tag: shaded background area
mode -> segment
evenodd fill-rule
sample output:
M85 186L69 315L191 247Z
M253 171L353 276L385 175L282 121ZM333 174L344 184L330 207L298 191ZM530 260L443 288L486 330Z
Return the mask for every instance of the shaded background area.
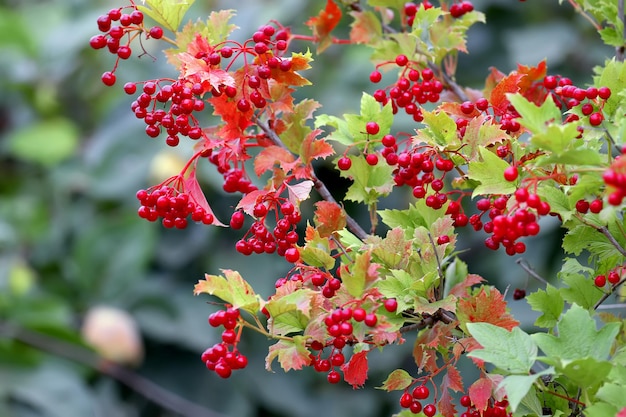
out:
M403 364L411 369L410 343L371 355L372 372L366 390L354 391L346 385L330 386L310 369L297 373L268 373L263 370L268 341L251 334L245 335L239 349L250 358L248 368L225 381L205 369L199 358L202 351L219 340L219 333L207 325L207 316L216 309L207 297L192 297L193 284L206 272L217 273L220 268L238 269L265 297L271 293L274 282L290 268L280 257L240 256L233 248L239 232L191 224L185 231L168 230L137 218L135 192L176 173L191 152L188 142L175 150L145 136L142 123L128 110L132 99L120 90L124 82L175 75L152 41L145 45L158 60L146 56L121 63L116 88L103 87L99 75L113 66L113 56L88 48L89 37L97 33L96 18L113 7L124 5L102 0L0 0L0 287L0 415L20 417L128 417L177 415L155 405L129 388L89 368L15 341L12 328L28 329L74 344L81 344L78 329L91 307L104 304L128 312L140 327L146 354L136 373L189 400L228 416L387 416L397 410L397 396L375 390L388 371ZM569 76L581 84L588 82L591 68L612 51L605 50L589 24L556 1L527 1L475 0L475 8L487 13L488 25L480 25L470 31L469 56L460 58L459 83L479 88L492 65L507 73L519 64L532 65L547 57L550 72ZM315 86L301 89L299 97L313 97L322 103L324 113L356 112L362 91L374 92L368 80L367 48L333 47L317 58L307 76ZM242 1L201 1L189 14L200 17L217 8L238 8L236 37L249 37L256 27L274 19L307 34L302 23L326 4L324 0L250 0ZM502 289L537 285L508 257L497 256L483 248L481 234L462 234L461 247L471 249L470 268ZM557 226L547 222L541 238L529 241L526 257L542 276L551 277L560 260ZM201 184L218 216L225 220L238 199L221 192L221 176L206 168ZM533 323L524 300L511 305L525 323ZM395 195L386 205L397 207L407 203L406 195ZM320 166L323 178L336 179L329 166Z

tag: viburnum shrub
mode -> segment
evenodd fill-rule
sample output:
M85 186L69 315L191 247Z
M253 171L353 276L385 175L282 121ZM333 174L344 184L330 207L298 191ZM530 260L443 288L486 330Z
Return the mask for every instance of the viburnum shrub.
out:
M209 325L224 328L221 341L200 355L207 368L226 378L249 363L237 345L248 330L261 333L272 341L265 365L269 371L276 360L285 371L312 368L334 385L343 381L357 388L367 383L368 353L410 340L417 370L393 369L378 388L398 392L398 416L422 415L465 416L626 416L626 355L623 304L610 304L626 280L626 226L623 215L626 192L626 111L623 0L569 0L570 5L594 25L604 42L615 47L617 55L596 68L584 87L549 71L545 61L506 74L492 68L481 92L455 83L457 54L466 52L466 31L485 16L469 1L327 1L325 8L305 22L313 34L297 34L275 20L261 25L243 42L231 40L233 11L212 11L207 19L181 25L182 17L193 1L148 0L142 5L132 2L98 17L99 34L90 39L92 48L105 49L117 57L115 65L101 76L105 85L114 86L125 59L146 54L144 43L159 40L178 76L125 83L124 91L135 98L130 109L144 123L147 136L195 149L181 173L138 193L140 218L183 229L189 221L242 230L234 248L242 255L266 254L290 265L289 272L275 281L275 293L264 300L238 272L226 268L220 275L208 274L195 285L194 294L212 294L223 301L223 308L209 315ZM508 310L502 291L489 284L490 277L474 275L456 254L457 229L467 228L484 236L485 247L514 256L524 253L530 238L541 233L542 218L557 218L564 230L562 268L549 284L521 259L519 265L544 286L527 296L525 288L514 289L513 299L525 299L538 314L535 334L526 333ZM321 104L311 99L295 100L294 91L310 84L304 72L315 69L312 52L291 50L295 39L315 45L319 54L335 43L339 49L362 43L371 49L370 87L361 97L359 114L330 115L319 113ZM212 164L223 177L223 191L241 196L229 219L218 219L206 199L196 177L198 163ZM339 175L352 181L344 199L367 206L370 225L361 225L347 213L316 174L313 162L332 159ZM408 206L379 210L378 203L393 192L407 194L412 200ZM456 363L466 355L479 370L476 380L463 379ZM341 19L350 19L350 39L337 39L332 31ZM313 218L304 218L301 209L314 195ZM395 118L414 123L410 132L397 131ZM208 112L219 118L219 124L207 125Z

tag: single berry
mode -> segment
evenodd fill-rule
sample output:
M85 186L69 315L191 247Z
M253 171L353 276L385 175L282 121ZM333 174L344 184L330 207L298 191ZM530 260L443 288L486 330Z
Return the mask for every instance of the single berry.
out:
M103 73L101 79L103 83L107 86L112 86L114 85L116 81L116 77L114 73L112 72L106 71L108 72Z
M376 83L380 82L382 78L382 74L378 71L376 70L371 73L370 74L369 78L372 83Z
M378 164L378 155L374 153L369 153L371 154L367 154L365 158L367 163L372 166L374 166Z
M436 406L433 404L428 404L423 408L423 412L426 417L433 417L436 413Z
M380 130L379 124L373 121L371 121L366 123L366 132L371 135L377 135Z
M149 31L149 36L154 39L161 39L163 36L163 30L162 28L158 26L153 26Z
M401 54L396 57L395 61L398 66L406 66L408 63L408 57L405 55Z
M286 260L291 263L295 263L300 259L300 255L298 249L293 247L289 247L285 252L285 256L284 254Z
M338 160L337 165L340 170L345 171L351 168L352 163L349 157L343 157Z
M616 271L612 271L608 274L607 278L608 282L613 285L617 284L620 280L620 276Z
M507 181L511 182L515 181L518 177L519 173L517 167L513 166L510 166L505 169L504 173L504 177Z
M412 393L412 395L415 399L422 400L428 398L430 394L428 387L427 388L424 384L419 386L415 387Z
M594 280L594 283L597 287L601 288L605 286L606 284L606 276L604 275L597 275Z
M594 199L589 205L589 211L593 213L598 213L602 210L603 206L603 201L600 199Z
M524 289L516 288L514 291L513 295L513 299L516 300L520 300L526 297L526 292ZM517 242L520 243L522 242Z
M398 303L396 299L395 298L391 298L384 301L384 308L389 312L394 312L396 311L398 307Z

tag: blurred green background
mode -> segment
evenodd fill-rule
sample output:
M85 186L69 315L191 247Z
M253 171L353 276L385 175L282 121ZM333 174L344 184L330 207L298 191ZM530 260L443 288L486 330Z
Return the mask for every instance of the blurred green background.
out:
M121 64L116 88L105 88L99 74L113 67L113 56L88 48L89 37L97 33L96 18L110 9L126 4L100 0L3 0L0 7L0 416L15 417L127 417L180 415L159 406L113 378L59 356L54 341L74 346L81 346L79 329L87 312L94 306L108 305L129 313L138 325L144 345L145 357L134 373L208 410L192 415L241 417L264 416L388 416L397 410L397 396L376 390L386 372L403 364L411 370L410 343L372 354L370 380L365 390L354 391L346 385L330 386L310 369L297 373L267 373L263 368L269 342L252 334L245 335L239 349L251 359L247 368L225 381L205 369L199 358L202 351L219 340L219 332L207 326L206 317L216 309L207 297L193 297L193 285L205 272L218 273L220 268L238 269L265 297L271 293L275 280L288 270L287 262L271 257L244 257L233 251L238 232L191 224L185 231L172 231L138 219L135 192L165 178L192 153L187 143L174 150L145 136L142 125L129 110L131 99L120 90L124 82L175 75L153 41L145 44L154 57L133 58ZM530 66L547 57L550 72L569 76L581 84L589 82L590 69L608 54L589 24L556 1L474 0L475 8L487 13L488 25L479 25L470 31L469 56L461 57L458 79L462 84L480 88L490 65L508 73L519 62ZM299 97L313 97L322 103L326 113L356 112L362 91L374 91L368 80L367 48L333 47L317 58L307 75L316 86L302 89ZM302 23L326 4L325 0L204 1L193 6L189 16L201 16L220 8L237 8L238 37L249 37L256 27L274 19L307 34ZM513 260L482 250L482 235L462 235L461 247L472 249L469 267L503 289L535 286ZM560 233L556 225L547 222L541 239L533 240L525 257L545 277L553 276L560 257L556 240ZM238 199L221 192L221 176L206 168L200 181L218 216L225 220ZM527 325L533 320L524 301L511 304ZM32 331L44 336L31 340L38 348L22 343ZM320 166L324 178L331 176L329 166ZM404 204L403 198L394 198L387 205ZM339 32L347 33L345 22Z

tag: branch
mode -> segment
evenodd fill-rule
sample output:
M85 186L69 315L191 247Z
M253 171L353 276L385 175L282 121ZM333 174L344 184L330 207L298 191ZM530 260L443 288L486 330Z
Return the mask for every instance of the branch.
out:
M196 404L165 389L129 369L105 360L88 350L77 345L37 332L24 328L13 326L7 323L0 322L0 337L12 339L53 355L65 358L85 366L110 377L118 381L164 409L176 414L187 417L226 417L226 416Z
M622 23L623 29L622 38L626 44L626 24L625 11L624 0L618 0L618 17ZM624 60L625 44L620 46L616 47L616 59L621 62L625 61Z
M607 227L603 226L599 226L590 225L593 227L604 235L615 248L619 251L621 255L626 257L626 249L623 248L610 232Z
M442 309L440 309L432 315L428 315L423 317L419 322L406 325L401 327L399 331L401 333L407 333L416 330L421 330L427 327L433 326L437 321L441 321L447 324L451 323L456 320L456 318L453 313Z
M439 74L444 81L447 87L458 96L459 100L463 102L470 101L468 96L466 95L461 86L454 81L447 73L439 68L434 62L428 61L428 67L435 72Z
M594 310L599 309L600 309L602 303L607 299L622 285L626 282L626 278L624 278L616 284L606 293L604 293L602 297L598 300L594 306ZM610 305L604 306L604 309L615 308L615 306L619 306L619 304L613 304L615 305Z
M314 187L323 199L330 202L338 204L324 183L315 174L311 169L311 179L314 183ZM284 149L288 149L273 129L270 128L268 124L255 117L255 122L261 129L272 141L276 145ZM346 213L346 220L348 229L360 239L363 240L368 236L367 232L350 216Z
M541 282L545 285L549 284L546 279L545 279L535 272L533 268L529 265L525 259L521 258L520 258L515 262L531 276Z

